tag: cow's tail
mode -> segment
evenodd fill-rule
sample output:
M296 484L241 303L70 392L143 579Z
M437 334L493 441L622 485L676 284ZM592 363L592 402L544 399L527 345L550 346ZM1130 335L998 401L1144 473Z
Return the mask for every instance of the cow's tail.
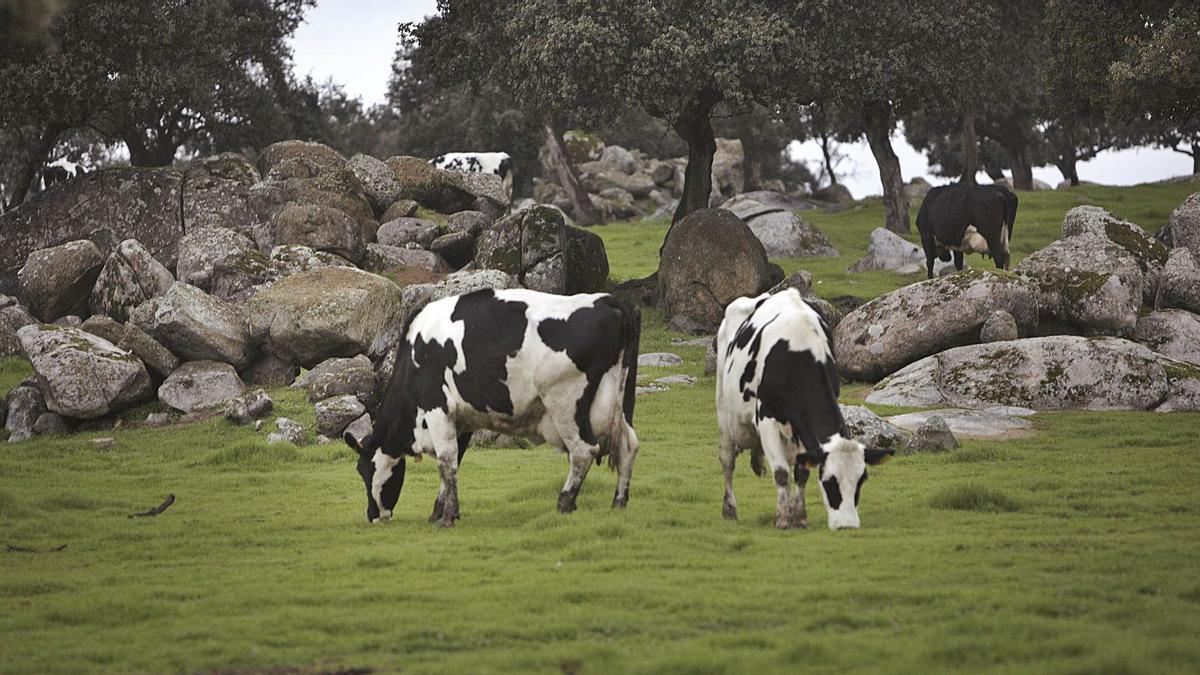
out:
M607 454L610 468L618 470L628 461L632 461L637 448L636 435L632 427L636 397L637 375L637 361L639 353L641 320L640 310L629 301L622 299L613 299L609 304L620 312L621 318L622 351L620 372L623 377L622 404L613 411L614 418L609 425L608 450Z

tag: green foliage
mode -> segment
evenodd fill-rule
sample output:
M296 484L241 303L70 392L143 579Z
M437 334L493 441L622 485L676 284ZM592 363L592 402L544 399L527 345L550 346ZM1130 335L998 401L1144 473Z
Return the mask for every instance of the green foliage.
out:
M1014 512L1020 510L1017 502L1000 490L976 483L963 483L947 487L934 494L930 500L930 505L937 509L984 512Z

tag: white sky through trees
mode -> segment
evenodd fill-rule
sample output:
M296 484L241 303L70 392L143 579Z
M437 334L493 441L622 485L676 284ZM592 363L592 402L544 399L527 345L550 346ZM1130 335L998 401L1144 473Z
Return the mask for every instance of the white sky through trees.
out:
M368 106L384 101L396 42L398 24L407 21L419 21L436 11L436 0L319 0L317 6L307 13L306 20L292 40L296 72L301 77L310 75L318 82L331 80L342 85L349 95L360 97ZM1106 152L1091 161L1078 163L1080 180L1109 184L1123 185L1154 181L1191 173L1191 158L1168 150L1142 148L1113 152ZM877 167L865 142L841 146L846 158L838 167L840 179L857 198L881 193ZM930 175L924 156L911 148L897 135L893 143L906 180L921 174L935 184L949 182ZM814 172L819 170L820 150L814 142L792 145L793 156L808 161ZM1054 167L1034 168L1034 177L1055 187L1063 178Z

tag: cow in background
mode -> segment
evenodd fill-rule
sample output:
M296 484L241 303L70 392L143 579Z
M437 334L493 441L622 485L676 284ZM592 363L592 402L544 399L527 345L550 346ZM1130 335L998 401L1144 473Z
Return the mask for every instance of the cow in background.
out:
M512 159L506 152L458 152L440 155L429 162L440 169L470 173L489 173L499 176L502 180L506 194L511 197L512 191Z
M934 258L947 262L953 256L956 269L962 271L964 253L978 252L993 259L997 268L1008 269L1010 261L1010 243L1018 205L1018 197L1006 188L996 185L981 186L961 184L932 188L924 199L917 217L917 225L926 257L928 278L932 278Z
M860 522L857 508L868 465L884 462L894 451L870 449L851 438L838 403L839 379L826 324L795 288L734 301L727 308L717 335L717 413L720 436L720 459L725 473L724 516L728 519L738 518L732 479L737 453L749 449L755 474L762 475L764 457L777 487L776 528L807 527L805 488L810 471L817 470L830 529L859 528ZM794 476L795 492L790 490Z
M82 164L71 161L65 158L61 158L46 165L41 172L40 180L38 184L39 191L44 191L54 185L65 182L69 179L84 175L88 172Z

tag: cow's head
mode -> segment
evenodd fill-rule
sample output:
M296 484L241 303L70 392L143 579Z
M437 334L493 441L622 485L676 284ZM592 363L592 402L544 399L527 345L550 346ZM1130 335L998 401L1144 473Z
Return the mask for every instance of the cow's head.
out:
M826 507L829 527L833 530L860 527L860 521L857 509L862 487L867 478L867 465L880 464L894 454L893 450L879 450L867 448L861 443L836 435L822 446L823 454L819 456L806 452L797 459L810 469L817 469L822 497Z
M364 482L367 495L367 518L369 522L376 522L390 520L404 483L406 463L403 455L397 457L384 452L374 435L370 435L361 442L350 432L346 432L343 437L345 442L358 453L357 469Z

